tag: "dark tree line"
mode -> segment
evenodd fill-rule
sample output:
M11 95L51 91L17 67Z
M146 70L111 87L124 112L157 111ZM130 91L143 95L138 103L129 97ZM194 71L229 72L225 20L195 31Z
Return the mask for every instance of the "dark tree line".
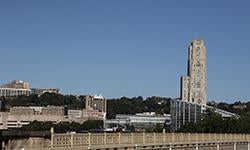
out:
M203 117L203 118L200 122L196 123L190 123L185 125L180 128L177 132L181 132L200 133L239 133L250 134L250 102L237 102L230 104L224 102L218 103L212 101L207 104L216 108L231 112L239 115L239 118L222 118L222 116L212 111L208 111Z
M237 102L230 104L225 103L221 103L209 102L208 105L240 115L240 118L230 118L224 119L219 115L212 112L208 112L199 123L193 123L187 124L177 131L180 132L199 132L234 133L250 133L250 102ZM115 99L111 99L107 100L107 118L115 118L115 114L133 114L145 112L156 112L156 114L170 114L170 102L171 98L157 97L154 96L144 99L140 96L131 98L123 97ZM85 103L83 97L79 97L71 95L65 95L50 93L46 93L38 97L37 95L23 96L8 98L1 97L1 111L8 111L9 108L15 106L46 106L50 105L57 106L68 106L69 109L82 109L85 107ZM77 123L60 123L55 127L58 132L65 131L69 131L72 129L69 127L76 127L76 131L80 131L94 127L99 128L95 126L96 122L88 122L88 124L94 123L88 127L85 123L84 127L83 127ZM43 127L43 126L47 128L51 126L51 123L45 123L38 127ZM29 126L23 127L26 128L32 127L36 128L34 124L38 124L35 122Z
M24 107L31 106L49 106L47 105L56 106L68 106L69 109L82 109L85 107L85 103L82 99L72 95L64 95L53 93L45 93L40 96L36 95L31 95L29 96L23 95L16 97L5 98L3 97L1 98L2 104L2 111L6 111L7 110L11 107L16 106L26 106Z
M181 132L198 133L243 133L245 134L250 133L250 112L243 114L238 118L222 118L222 116L212 111L208 111L203 117L203 118L200 122L196 123L190 123L185 125L180 128L177 132Z
M115 118L116 113L117 114L132 114L144 112L155 112L158 114L169 113L170 111L170 98L156 97L149 97L145 99L142 98L144 97L138 96L140 97L136 97L130 98L124 97L116 99L111 99L107 100L107 117L110 118ZM8 111L10 107L17 106L26 106L24 107L33 106L45 106L45 107L49 105L52 106L66 106L70 109L81 109L85 108L85 103L82 96L79 97L71 95L64 95L52 93L45 93L40 96L36 95L24 96L26 95L24 95L16 97L8 98L1 97L0 99L2 103L1 111Z
M55 132L58 133L65 133L71 131L73 131L79 133L84 132L91 131L91 129L95 129L95 130L104 128L103 127L103 121L99 120L88 120L83 123L82 124L74 122L60 122L62 123L55 124L51 122L46 122L34 121L29 124L24 126L17 130L30 131L49 131L51 127L53 127Z
M213 101L212 102L208 102L208 105L213 106L213 107L221 109L227 111L241 115L241 114L245 114L246 112L250 112L250 101L248 102L242 102L238 101L230 104L228 103L223 102L217 103Z
M115 118L115 115L118 114L133 114L145 112L156 112L156 114L165 114L163 113L169 114L170 112L170 98L156 97L149 97L144 100L140 95L139 97L135 97L131 98L123 97L116 99L112 99L108 100L107 105L107 118Z

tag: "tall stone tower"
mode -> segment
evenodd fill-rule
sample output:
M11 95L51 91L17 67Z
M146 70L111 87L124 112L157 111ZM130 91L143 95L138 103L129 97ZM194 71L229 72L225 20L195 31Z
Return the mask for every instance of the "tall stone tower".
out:
M200 39L194 39L191 43L188 48L188 69L187 76L182 76L181 79L181 100L206 105L207 101L206 80L206 49L204 43L204 41Z

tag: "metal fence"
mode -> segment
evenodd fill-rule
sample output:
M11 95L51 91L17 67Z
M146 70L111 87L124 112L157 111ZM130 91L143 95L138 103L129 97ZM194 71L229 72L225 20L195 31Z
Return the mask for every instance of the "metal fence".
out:
M67 134L62 134L52 133L51 138L51 142L49 143L49 147L54 148L58 148L63 147L61 148L74 147L110 147L115 146L117 147L125 145L152 145L167 144L172 143L170 144L187 143L201 143L224 142L250 142L250 135L246 134L221 134L199 133L81 133L73 134L75 133Z

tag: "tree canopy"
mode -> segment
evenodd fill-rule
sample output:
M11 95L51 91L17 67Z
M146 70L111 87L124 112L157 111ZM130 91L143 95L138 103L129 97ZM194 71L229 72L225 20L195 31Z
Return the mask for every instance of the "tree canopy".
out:
M145 101L140 95L139 97L135 97L131 98L123 97L116 99L112 99L108 100L107 105L107 118L115 118L115 115L118 114L134 114L144 112L155 112L158 114L165 114L163 113L169 114L170 112L170 102L171 98L155 97L156 96L146 98Z
M27 125L25 125L19 129L17 130L32 131L49 131L51 127L53 127L55 132L58 133L65 133L70 131L79 132L77 133L83 132L90 131L88 130L95 129L102 129L103 127L103 121L99 120L87 120L82 124L75 122L61 122L57 124L53 124L52 122L46 122L34 121Z
M85 103L82 99L72 95L64 95L53 93L45 93L40 96L36 95L32 95L28 96L27 95L23 95L16 97L6 98L2 97L1 99L2 103L2 108L3 110L7 110L11 107L16 106L26 106L24 107L33 106L49 106L47 105L56 106L68 106L69 109L82 109L85 107Z
M200 122L196 123L189 123L181 127L177 132L181 132L198 133L246 133L250 133L250 112L248 112L243 115L239 118L222 118L222 116L212 111L208 111Z

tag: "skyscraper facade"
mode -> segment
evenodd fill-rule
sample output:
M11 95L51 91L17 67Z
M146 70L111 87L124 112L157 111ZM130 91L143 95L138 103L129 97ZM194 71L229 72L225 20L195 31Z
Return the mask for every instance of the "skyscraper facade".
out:
M204 43L204 41L200 39L194 39L191 43L188 48L188 67L187 76L182 76L181 79L181 95L180 93L181 100L206 105L207 101L206 80L206 49Z

